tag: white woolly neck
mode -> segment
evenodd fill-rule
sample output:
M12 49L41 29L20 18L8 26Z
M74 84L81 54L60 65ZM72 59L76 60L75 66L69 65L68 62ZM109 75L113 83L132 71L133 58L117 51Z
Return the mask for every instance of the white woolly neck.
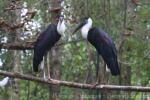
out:
M57 25L57 30L60 35L63 35L64 33L66 28L64 20L61 22L60 23L60 19Z
M87 22L81 29L82 36L84 39L88 39L87 38L88 33L92 26L92 19L90 18L88 18Z

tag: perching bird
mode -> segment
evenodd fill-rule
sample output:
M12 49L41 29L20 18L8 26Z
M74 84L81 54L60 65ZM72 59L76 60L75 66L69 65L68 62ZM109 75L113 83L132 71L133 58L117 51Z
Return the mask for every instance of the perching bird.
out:
M86 18L84 18L79 25L75 30L73 33L74 33L80 29L81 28L82 37L87 40L95 47L99 54L100 54L107 65L111 72L111 74L115 76L120 74L120 70L118 64L117 57L117 53L115 45L111 38L110 38L106 32L101 29L96 27L92 27L92 19L88 17Z
M45 31L44 30L38 38L35 44L34 49L33 65L33 68L34 72L38 72L38 67L42 61L44 56L48 51L49 50L54 46L57 41L58 41L65 31L66 27L65 26L64 18L61 14L61 16L59 16L59 20L57 25L53 24L51 24L47 27Z

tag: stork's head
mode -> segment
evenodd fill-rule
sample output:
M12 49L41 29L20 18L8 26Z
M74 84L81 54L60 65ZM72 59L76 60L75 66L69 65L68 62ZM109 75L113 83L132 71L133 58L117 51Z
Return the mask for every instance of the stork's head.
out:
M64 19L64 17L65 16L61 15L59 17L59 22L62 23Z
M60 35L62 35L65 31L66 27L65 26L64 17L65 16L61 15L60 14L59 19L57 26L57 30Z
M79 29L84 28L85 30L89 30L92 26L92 19L90 17L86 17L82 19L81 20L81 21L77 27L74 31L73 34L79 30Z

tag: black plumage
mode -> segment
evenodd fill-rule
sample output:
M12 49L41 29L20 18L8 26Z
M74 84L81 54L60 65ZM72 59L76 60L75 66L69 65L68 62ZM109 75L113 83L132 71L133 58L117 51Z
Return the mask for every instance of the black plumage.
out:
M113 76L114 75L119 75L120 73L120 72L117 60L117 52L114 44L112 40L107 34L107 33L102 30L103 29L97 28L93 27L95 28L91 28L88 33L89 33L87 37L88 41L95 47L98 52L102 57L105 62L110 70Z
M120 75L120 71L117 59L117 51L114 43L111 38L110 38L106 32L101 29L96 27L92 27L92 19L87 17L87 18L82 19L81 23L79 25L75 30L74 33L81 28L81 32L83 37L84 38L90 42L96 49L98 52L102 57L105 62L110 70L112 75L117 76L115 75Z
M44 55L49 51L47 50L50 50L60 38L61 36L57 31L57 25L53 24L50 24L46 29L46 30L42 32L40 36L38 38L35 44L34 49L33 65L33 69L36 73L38 71L38 67L43 59Z

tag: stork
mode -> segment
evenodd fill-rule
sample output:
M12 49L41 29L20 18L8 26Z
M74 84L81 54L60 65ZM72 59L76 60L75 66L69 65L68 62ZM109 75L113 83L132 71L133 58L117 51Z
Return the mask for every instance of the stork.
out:
M117 51L115 45L113 41L108 35L106 32L101 29L96 27L92 27L92 19L89 17L85 17L87 18L83 18L83 19L77 28L75 29L73 33L77 32L80 28L81 29L81 33L83 38L90 42L96 49L97 51L102 57L104 61L107 65L110 70L112 75L115 76L119 75L120 74L120 70L118 65L117 56Z
M61 14L61 16L59 16L59 20L57 24L56 26L56 24L52 24L48 25L48 26L40 35L37 39L36 43L35 44L34 49L33 64L33 68L34 72L38 72L38 67L41 63L45 54L52 48L64 33L66 28L65 25L64 18Z

